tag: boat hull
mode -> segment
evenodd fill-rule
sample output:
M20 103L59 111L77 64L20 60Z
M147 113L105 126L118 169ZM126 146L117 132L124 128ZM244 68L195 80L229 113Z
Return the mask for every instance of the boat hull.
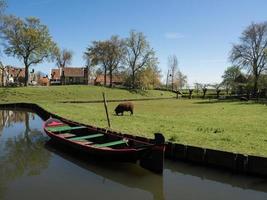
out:
M71 148L81 153L86 154L90 157L103 160L107 160L123 162L132 162L134 163L138 161L142 167L146 168L157 173L162 173L163 169L164 159L164 152L165 150L164 139L163 135L163 141L157 142L155 139L155 142L147 142L136 140L132 138L128 138L124 135L120 134L112 133L99 130L90 126L85 126L84 132L88 131L89 132L99 133L104 135L107 137L114 137L120 139L125 139L129 140L131 144L135 144L136 146L132 146L121 148L115 148L105 147L97 148L96 146L92 145L81 144L67 138L62 137L58 134L54 132L47 129L47 121L44 124L44 130L54 143L63 145L67 148ZM69 121L64 121L60 120L64 123L72 126L85 125L77 123L72 123Z

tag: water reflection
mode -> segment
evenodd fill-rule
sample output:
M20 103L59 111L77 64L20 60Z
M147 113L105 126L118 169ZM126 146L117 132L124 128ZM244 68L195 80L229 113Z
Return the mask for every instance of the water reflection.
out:
M25 121L24 116L25 118L25 113L23 112L15 112L11 110L0 110L0 134L1 134L4 132L2 131L4 127L9 127L13 124L17 123L18 122L23 122Z
M42 120L36 115L32 113L23 111L0 110L0 199L50 199L121 199L153 199L157 200L172 199L214 199L218 200L223 199L238 199L242 200L251 199L255 200L267 199L267 181L263 179L232 174L226 171L214 170L207 168L179 162L166 161L164 172L162 176L153 173L133 164L122 164L93 160L86 155L82 155L72 150L54 143L43 133L42 126Z
M154 200L164 200L163 185L163 176L156 174L142 168L137 165L128 163L105 162L93 159L92 158L88 159L88 156L84 155L72 150L68 149L64 146L56 144L52 141L48 141L45 146L48 150L78 166L89 171L91 173L93 173L102 178L104 184L107 180L112 181L131 188L137 188L144 191L149 192L152 196Z
M177 199L178 197L177 193L183 199L211 199L222 200L226 199L251 200L260 200L267 199L267 180L262 178L233 174L227 171L223 170L213 169L201 166L197 166L190 164L186 163L176 162L167 161L166 164L164 174L164 191L166 199L176 199L171 195L176 194Z
M42 170L47 168L50 155L50 152L45 150L43 147L46 140L43 136L40 130L30 126L31 122L35 120L35 115L32 113L16 111L6 110L0 110L0 135L3 135L0 139L1 143L0 144L0 178L1 176L0 183L1 181L0 190L0 197L4 195L4 192L7 186L7 184L23 176L32 176L40 174ZM7 130L16 130L11 132ZM9 137L10 134L13 137Z
M195 179L204 180L202 181L207 180L223 184L228 185L232 187L240 188L244 190L254 190L262 192L267 193L267 179L265 179L257 177L250 176L246 176L239 174L234 174L224 170L217 169L213 169L206 167L201 166L197 166L190 164L186 163L182 163L180 162L179 164L170 161L166 163L165 167L169 172L170 173L182 176L191 176L197 178Z

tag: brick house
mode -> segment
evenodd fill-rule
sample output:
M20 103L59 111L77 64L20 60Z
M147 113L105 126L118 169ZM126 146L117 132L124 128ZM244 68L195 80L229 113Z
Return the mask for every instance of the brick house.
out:
M62 84L87 84L88 82L88 73L87 68L86 68L67 67L64 68L54 69L51 70L51 74L50 83L51 85Z
M118 75L113 75L112 80L113 85L122 85L124 81L123 82L123 77ZM98 75L94 80L94 85L104 85L104 75ZM108 74L106 77L106 85L109 86L110 84L110 78Z
M7 66L3 69L5 70L0 70L0 85L2 86L6 86L16 84L22 84L24 82L25 76L25 70L24 68L20 68L11 66Z
M49 86L50 84L49 78L46 76L44 77L39 77L38 80L37 84L41 86Z

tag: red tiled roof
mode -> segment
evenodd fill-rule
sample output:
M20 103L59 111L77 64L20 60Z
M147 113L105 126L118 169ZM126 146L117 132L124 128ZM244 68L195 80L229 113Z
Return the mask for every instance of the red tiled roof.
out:
M65 77L84 77L84 69L86 68L80 68L70 67L67 67L63 68L63 69ZM52 69L52 79L60 79L60 69Z
M123 81L123 80L122 76L117 75L113 75L112 78L112 82L115 83L122 83ZM104 83L104 75L98 75L95 80L95 83ZM106 83L109 83L110 81L110 79L108 75L106 77Z
M14 77L25 77L25 68L18 68L10 66L8 66L7 69L8 74L13 76Z
M42 85L47 85L49 83L49 79L46 77L40 77L38 81L39 84Z
M60 79L60 70L58 69L52 69L51 74L51 79Z

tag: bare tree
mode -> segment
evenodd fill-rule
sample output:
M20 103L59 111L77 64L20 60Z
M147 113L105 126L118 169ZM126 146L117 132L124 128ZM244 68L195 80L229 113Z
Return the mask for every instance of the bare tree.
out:
M110 81L110 87L114 86L113 85L113 71L117 69L119 65L122 61L124 56L125 51L124 44L123 40L119 39L119 37L117 36L113 36L107 41L108 45L108 57L107 55L108 61L108 65Z
M176 73L174 75L173 82L173 86L175 90L179 90L183 88L187 83L187 76L185 75L178 69Z
M209 90L207 88L208 84L201 84L201 86L203 94L203 100L205 98L207 90Z
M192 95L194 90L193 89L189 89L189 99L192 99Z
M173 92L174 89L174 79L176 72L178 69L178 60L176 56L177 55L171 55L173 56L169 56L168 61L168 65L170 69L171 75L170 73L171 79L171 86Z
M211 86L215 89L216 93L216 98L219 99L219 95L220 97L222 83L218 84L220 83L217 83L210 85Z
M87 84L90 84L90 81L94 73L94 66L92 65L91 64L90 58L85 54L84 53L83 58L85 61L85 67L87 71Z
M266 51L267 45L267 21L262 23L253 23L244 30L240 39L240 44L235 44L233 45L230 57L231 61L243 67L248 69L248 71L252 73L254 79L253 88L253 96L257 96L259 78L262 72L266 69L267 64L267 55Z
M196 91L197 95L202 87L202 84L200 83L196 83L198 82L194 83L194 87Z
M65 49L59 50L61 49L57 49L56 53L55 54L56 60L56 64L58 67L59 68L64 68L67 66L65 65L70 65L72 60L73 54L73 52L69 50Z
M155 55L154 49L150 48L149 43L142 32L131 31L130 34L129 38L127 38L125 42L126 46L126 51L125 62L129 67L131 75L131 84L132 88L136 88L136 73L141 69L146 66L147 66L147 64L152 62L152 60L156 60Z

